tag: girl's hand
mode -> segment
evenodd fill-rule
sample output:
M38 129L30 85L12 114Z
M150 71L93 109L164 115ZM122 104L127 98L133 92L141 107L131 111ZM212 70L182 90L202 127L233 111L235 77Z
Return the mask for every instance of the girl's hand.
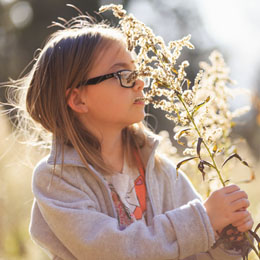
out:
M243 191L236 185L230 185L213 192L210 196L204 203L207 213L209 217L214 230L219 232L225 227L230 224L234 224L241 231L245 231L252 227L252 223L253 221L250 214L246 209L249 205L248 195Z
M241 220L237 221L231 224L239 230L237 231L244 232L245 232L249 230L253 227L254 222L250 213L248 211L249 215L248 216Z

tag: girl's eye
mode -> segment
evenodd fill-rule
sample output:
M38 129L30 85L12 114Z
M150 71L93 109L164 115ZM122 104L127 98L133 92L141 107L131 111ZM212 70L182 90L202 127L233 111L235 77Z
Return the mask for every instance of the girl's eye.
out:
M122 74L121 72L121 77L125 79L126 79L130 76L131 72L123 72Z

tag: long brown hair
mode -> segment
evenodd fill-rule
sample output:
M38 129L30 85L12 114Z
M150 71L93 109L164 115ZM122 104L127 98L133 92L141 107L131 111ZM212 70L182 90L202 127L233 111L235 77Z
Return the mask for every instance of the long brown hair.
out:
M65 23L61 29L51 35L44 47L40 52L33 67L27 76L13 83L13 85L20 85L18 100L21 105L16 104L23 113L22 117L27 126L29 121L30 123L28 130L36 134L37 141L42 141L44 137L43 133L52 133L57 145L61 145L62 157L64 154L64 145L68 145L73 146L88 169L90 164L104 175L111 174L112 172L111 168L104 163L101 154L101 146L99 141L95 136L85 129L67 104L66 90L71 90L77 86L82 82L87 80L88 74L98 53L116 41L124 42L125 40L123 35L118 28L114 28L104 23L96 23L90 22L88 16L84 17L81 15ZM141 146L145 145L146 139L144 132L144 127L142 123L127 126L123 131L122 136L127 159L130 165L134 165L133 149L139 150ZM26 110L21 108L26 103ZM25 113L29 114L28 118ZM30 117L34 120L30 121Z

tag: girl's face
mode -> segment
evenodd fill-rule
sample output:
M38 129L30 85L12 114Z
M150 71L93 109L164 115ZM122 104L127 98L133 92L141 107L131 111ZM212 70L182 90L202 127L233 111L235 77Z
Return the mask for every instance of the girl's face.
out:
M136 99L144 96L143 93L144 82L138 78L133 88L125 88L121 87L119 79L113 77L94 85L81 86L81 95L82 101L87 105L87 112L81 115L81 119L87 128L105 129L107 127L121 129L131 124L142 121L145 115L144 108L144 102ZM130 52L126 50L125 45L116 41L112 44L101 53L99 53L96 61L93 66L92 70L89 73L88 78L94 78L103 75L116 72L122 70L135 70L134 62Z

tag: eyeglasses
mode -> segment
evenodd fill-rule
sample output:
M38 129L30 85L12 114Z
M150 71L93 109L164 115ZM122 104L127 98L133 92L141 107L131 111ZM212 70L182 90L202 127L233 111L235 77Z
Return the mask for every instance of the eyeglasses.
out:
M103 81L111 78L114 77L119 80L121 87L126 88L133 88L136 82L137 77L138 75L136 71L126 70L121 70L116 72L100 76L93 78L90 79L85 82L80 83L77 87L78 89L80 86L87 85L94 85L99 83Z

